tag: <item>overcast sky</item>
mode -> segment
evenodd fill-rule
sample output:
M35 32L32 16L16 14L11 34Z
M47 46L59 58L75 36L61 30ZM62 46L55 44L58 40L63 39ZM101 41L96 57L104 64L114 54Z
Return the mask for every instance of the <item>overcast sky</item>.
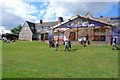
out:
M84 15L88 12L89 12L94 16L92 17L97 17L101 16L101 15L106 17L109 16L118 16L118 3L117 3L118 0L101 0L97 2L94 1L96 0L89 0L89 3L88 0L26 0L0 0L0 16L1 14L0 21L0 28L8 29L9 30L15 27L20 24L23 25L26 20L34 22L39 22L40 18L41 19L44 21L53 21L57 20L60 16L64 18L65 19L67 19L76 15ZM117 2L113 2L114 1L115 1ZM109 1L108 3L107 1Z

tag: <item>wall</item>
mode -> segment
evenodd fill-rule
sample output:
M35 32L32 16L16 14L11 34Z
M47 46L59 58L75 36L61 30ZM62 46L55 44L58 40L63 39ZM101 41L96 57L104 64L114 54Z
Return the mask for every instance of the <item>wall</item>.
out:
M19 35L19 40L27 40L32 41L32 36L33 34L28 26L27 22L26 22L23 27Z

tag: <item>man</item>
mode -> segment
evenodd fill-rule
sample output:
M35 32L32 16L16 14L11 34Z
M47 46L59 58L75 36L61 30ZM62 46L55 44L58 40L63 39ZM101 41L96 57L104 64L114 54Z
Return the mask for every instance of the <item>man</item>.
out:
M71 51L68 49L69 43L68 45L68 40L65 41L64 50L67 51L65 50Z
M59 44L58 45L58 40L56 40L54 44L55 46L55 50L57 51Z
M85 48L86 46L86 37L83 37L84 45Z
M68 45L68 49L69 47L71 51L71 42L69 38Z
M119 49L116 44L117 42L117 37L113 37L112 42L112 48L113 46L112 50L114 50L115 46L118 51Z

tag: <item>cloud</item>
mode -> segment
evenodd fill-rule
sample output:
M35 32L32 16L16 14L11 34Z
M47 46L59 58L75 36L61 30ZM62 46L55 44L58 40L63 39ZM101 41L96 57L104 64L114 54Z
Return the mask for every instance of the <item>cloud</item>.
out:
M56 2L119 2L119 0L24 0L22 1L31 2L51 2L49 1Z
M88 0L84 0L82 3L83 0L0 0L0 15L2 15L2 17L0 19L0 26L3 26L8 29L13 29L11 28L18 26L16 25L22 24L27 20L34 22L39 22L39 19L43 19L43 21L52 21L57 20L60 16L64 18L65 19L71 18L71 17L79 14L80 15L84 15L88 12L89 12L93 15L98 15L109 12L110 9L112 4L109 2L104 2L105 0L102 0L103 2L100 2L101 0L97 0L98 2L97 2L94 0L89 0L89 3ZM44 4L40 4L39 9L40 9L38 12L38 6L34 5L35 4L30 4L30 2L41 2ZM108 0L110 1L114 1L112 0ZM117 0L115 0L115 1L119 1ZM107 0L105 1L109 1ZM39 16L38 14L39 12Z
M11 31L6 29L4 26L0 26L0 35L7 33L11 33Z
M4 26L8 29L10 29L17 26L17 25L22 24L27 20L29 20L34 22L39 18L35 16L32 15L38 12L37 8L35 6L28 3L24 2L21 0L10 0L12 1L6 0L0 0L0 11L1 9L0 15L2 15L2 18L0 18L0 22L2 22L1 26Z
M46 10L40 12L44 12L44 15L43 20L48 21L57 20L57 18L61 16L62 17L65 19L67 19L71 17L79 14L80 15L84 15L88 12L90 12L93 16L97 16L103 14L104 14L110 11L111 7L113 4L114 3L108 2L81 2L78 0L66 0L62 2L63 1L50 0L50 1L49 5L48 5ZM88 0L91 1L95 1L93 0ZM87 0L83 0L85 1Z

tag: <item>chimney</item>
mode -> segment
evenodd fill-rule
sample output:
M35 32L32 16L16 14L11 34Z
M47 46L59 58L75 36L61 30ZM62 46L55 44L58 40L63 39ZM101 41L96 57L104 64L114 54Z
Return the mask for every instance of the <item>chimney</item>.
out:
M103 16L100 16L101 19Z
M58 23L59 23L63 22L63 18L62 17L58 17Z
M40 20L40 24L42 24L42 20Z

